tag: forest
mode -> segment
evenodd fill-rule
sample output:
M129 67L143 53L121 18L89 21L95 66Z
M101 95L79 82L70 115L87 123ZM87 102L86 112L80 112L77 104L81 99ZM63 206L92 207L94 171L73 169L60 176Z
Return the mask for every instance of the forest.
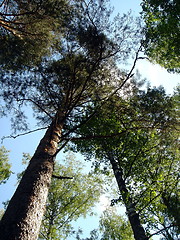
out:
M113 4L114 0L30 0L0 0L0 116L5 123L1 128L2 133L8 127L8 134L2 135L0 150L0 189L6 186L0 193L0 201L2 205L0 212L0 240L114 240L180 240L180 191L179 187L180 157L179 151L180 85L176 84L171 94L162 86L153 86L149 80L144 78L136 68L140 64L147 63L164 71L170 76L177 77L180 72L180 26L179 22L180 2L176 0L140 0L136 10L131 3L120 1ZM122 9L127 4L129 11L117 13L117 9ZM139 12L137 16L133 11ZM169 85L174 84L169 80ZM19 154L15 154L16 148Z

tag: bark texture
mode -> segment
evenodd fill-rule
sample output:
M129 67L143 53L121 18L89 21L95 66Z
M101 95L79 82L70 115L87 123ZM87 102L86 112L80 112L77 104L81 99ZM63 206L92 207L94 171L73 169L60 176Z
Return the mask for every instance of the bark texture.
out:
M0 240L36 240L38 237L40 226L45 209L46 201L53 171L54 161L54 155L56 152L58 144L61 134L62 127L63 125L62 121L53 121L40 142L17 188L14 194L0 223Z
M114 156L109 156L109 157L113 170L118 186L120 192L124 203L126 208L126 212L132 228L135 240L146 240L150 239L146 236L145 231L143 227L140 222L139 215L136 211L135 206L130 196L130 194L126 186L125 182L123 178L123 172L118 163L113 157Z

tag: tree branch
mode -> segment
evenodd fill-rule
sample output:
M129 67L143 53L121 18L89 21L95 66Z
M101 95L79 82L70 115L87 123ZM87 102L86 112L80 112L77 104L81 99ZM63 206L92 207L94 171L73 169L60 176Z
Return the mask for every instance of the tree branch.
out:
M157 235L163 231L170 228L174 226L173 224L172 224L168 226L163 228L164 229L161 229L158 231L148 236L148 238L149 240L152 236Z
M120 132L111 134L109 135L91 135L79 137L74 137L68 138L64 137L66 136L71 132L69 132L63 136L62 137L63 141L64 140L76 141L81 140L93 139L100 138L109 138L117 136L124 134L129 131L141 129L143 129L142 127L136 127L132 128L126 129ZM71 133L72 132L77 129L80 125L79 124L76 128L72 129ZM144 129L150 129L152 128L150 127L144 127ZM84 123L85 122L81 123L84 124Z
M131 69L127 75L125 79L121 84L115 91L110 94L106 100L106 101L112 96L117 93L121 88L122 90L122 88L125 84L134 74L132 74L133 71L139 58L138 56L140 51L141 51L142 47L141 45L136 53L135 59L134 61Z
M28 99L25 98L23 99L17 99L17 101L29 101L33 103L35 105L43 112L47 115L52 119L54 118L43 108L35 101L33 99L27 98Z
M73 177L69 177L63 176L52 175L53 178L60 179L73 179Z
M1 138L1 142L5 141L3 140L9 138L14 138L14 139L18 137L26 135L34 132L47 129L47 127L44 127L40 128L26 132L21 134L13 135L8 136L4 137Z

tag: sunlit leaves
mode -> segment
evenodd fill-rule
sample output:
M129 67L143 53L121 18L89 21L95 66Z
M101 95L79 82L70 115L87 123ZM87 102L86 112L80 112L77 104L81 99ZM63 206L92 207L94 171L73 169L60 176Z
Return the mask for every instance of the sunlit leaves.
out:
M178 143L177 138L178 116L178 112L176 103L177 95L174 97L166 95L162 88L148 88L147 91L138 91L131 97L124 99L119 96L115 96L108 103L103 105L102 109L88 122L88 126L83 126L78 133L84 137L93 136L88 142L78 141L73 142L77 145L77 149L89 157L95 156L97 162L104 163L109 169L109 159L113 157L120 169L128 191L128 197L131 197L132 201L140 215L142 222L147 223L147 232L153 228L158 228L158 224L163 224L161 217L165 207L162 202L162 192L166 190L172 192L177 183L179 170L178 167ZM126 198L123 198L123 203L127 204Z
M72 177L74 179L53 179L51 185L50 189L45 213L40 233L41 238L49 239L62 238L71 235L73 229L72 225L72 221L76 221L80 217L85 217L89 215L93 214L93 207L99 199L99 197L103 190L102 186L103 182L101 178L97 175L94 175L82 173L83 167L82 163L76 160L72 154L66 157L64 164L58 164L55 166L55 170L54 174L60 176L68 177Z
M169 70L175 72L180 72L180 63L179 40L180 27L179 22L179 16L180 6L179 1L175 0L174 1L166 0L157 1L149 0L143 0L141 6L142 4L142 15L144 19L145 23L145 38L144 45L146 53L151 60L159 64Z
M133 234L130 225L127 221L128 220L124 219L121 215L119 215L116 213L117 209L111 208L110 208L106 210L101 217L100 222L100 232L102 233L102 237L101 240L133 240Z
M0 149L0 174L1 172L0 177L0 184L5 183L9 177L11 173L10 169L11 167L11 166L8 161L9 161L8 156L8 152L10 151L8 151L2 146Z

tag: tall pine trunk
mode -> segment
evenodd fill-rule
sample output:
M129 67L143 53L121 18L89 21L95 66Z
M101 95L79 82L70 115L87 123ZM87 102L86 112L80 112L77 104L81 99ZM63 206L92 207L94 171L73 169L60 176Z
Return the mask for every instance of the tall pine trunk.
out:
M40 227L45 208L48 192L51 181L52 174L54 165L54 156L57 150L58 143L60 138L63 125L63 116L57 114L55 120L51 124L47 130L44 136L41 140L16 190L8 206L0 223L0 240L36 240L38 237Z
M143 227L140 222L139 215L136 211L135 206L130 196L130 194L126 186L125 182L123 178L123 172L118 163L113 157L114 156L109 156L109 159L112 166L113 170L118 186L120 193L121 193L122 199L125 205L127 215L132 228L135 240L146 240L150 239L146 236L145 231Z

